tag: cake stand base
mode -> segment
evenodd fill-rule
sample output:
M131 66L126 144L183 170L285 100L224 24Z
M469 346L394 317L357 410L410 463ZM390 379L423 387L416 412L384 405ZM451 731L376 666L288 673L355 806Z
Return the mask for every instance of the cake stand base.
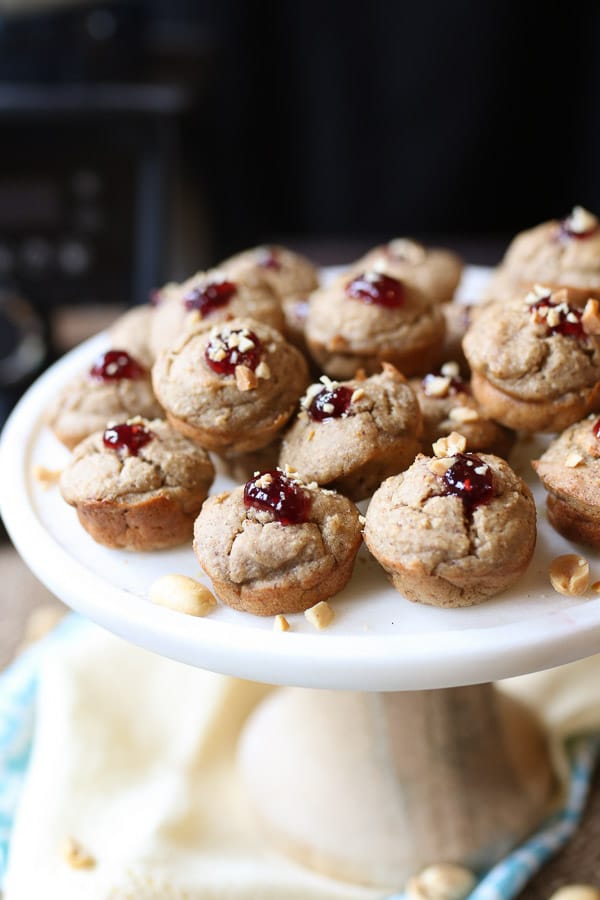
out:
M487 684L427 691L392 693L340 692L284 688L269 696L249 719L240 743L240 768L256 815L272 842L291 857L327 875L366 885L398 890L408 877L429 863L457 861L477 871L491 866L541 822L548 810L556 784L545 733L531 712L513 699Z

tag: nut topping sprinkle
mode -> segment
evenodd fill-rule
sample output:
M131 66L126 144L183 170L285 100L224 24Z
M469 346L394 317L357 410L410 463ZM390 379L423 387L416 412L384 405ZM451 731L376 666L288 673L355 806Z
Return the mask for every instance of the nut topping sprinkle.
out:
M243 366L254 373L261 361L262 347L260 340L253 332L246 328L231 328L225 324L211 330L204 355L207 365L218 374L231 375L235 374L236 367Z
M586 559L576 554L566 554L555 558L551 563L549 575L552 586L557 592L567 596L578 596L584 594L588 589L590 580L589 565Z
M567 217L560 223L560 236L566 238L574 238L579 239L587 237L594 233L598 228L598 219L591 213L581 206L575 206Z

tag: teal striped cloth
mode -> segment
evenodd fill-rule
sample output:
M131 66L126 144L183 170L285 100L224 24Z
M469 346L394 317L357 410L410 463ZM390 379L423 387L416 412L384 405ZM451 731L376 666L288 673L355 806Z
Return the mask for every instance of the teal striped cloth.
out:
M6 870L12 826L31 751L39 667L43 654L55 651L60 644L92 626L79 616L70 615L48 636L20 656L0 677L0 887ZM536 833L483 876L471 894L469 900L512 900L536 872L567 843L578 827L586 801L594 769L600 755L600 735L589 735L571 739L566 746L570 763L570 784L564 808L551 816ZM388 900L404 900L401 892Z

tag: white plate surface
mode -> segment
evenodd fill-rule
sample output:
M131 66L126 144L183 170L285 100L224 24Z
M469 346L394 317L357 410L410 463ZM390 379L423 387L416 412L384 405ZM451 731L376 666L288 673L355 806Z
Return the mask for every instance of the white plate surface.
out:
M479 606L467 609L443 610L411 603L390 587L376 561L362 548L349 586L332 600L337 617L329 629L317 633L302 615L290 616L291 632L273 632L272 621L220 607L206 619L196 619L152 605L147 598L149 586L161 574L180 573L204 579L191 548L138 554L101 548L81 529L74 510L63 502L57 489L43 490L32 474L36 465L60 469L69 455L42 423L43 412L59 388L86 367L108 343L103 334L73 350L44 374L23 397L5 427L0 448L0 504L4 521L19 552L39 579L72 608L133 643L189 664L258 681L309 687L375 690L414 690L483 682L550 667L600 651L600 597L566 598L554 592L547 579L550 560L557 554L572 551L572 546L552 530L545 517L544 493L530 471L529 460L540 451L538 441L523 442L510 461L532 486L539 509L538 547L527 574L512 589ZM485 271L470 268L462 288L462 298L475 299ZM600 556L586 549L594 580L600 577ZM213 493L232 485L222 477L213 486Z

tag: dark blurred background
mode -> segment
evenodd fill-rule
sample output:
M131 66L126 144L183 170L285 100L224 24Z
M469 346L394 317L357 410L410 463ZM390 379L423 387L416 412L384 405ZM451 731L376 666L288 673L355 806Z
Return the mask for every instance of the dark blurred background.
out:
M406 234L457 248L472 262L495 263L516 230L565 213L576 203L600 210L600 54L600 3L554 5L506 0L404 3L271 0L154 0L96 4L1 0L0 11L0 377L8 403L42 365L125 306L145 301L151 288L170 278L181 278L243 247L273 239L303 250L324 263L349 261L378 240ZM15 358L24 330L29 336L28 351Z

